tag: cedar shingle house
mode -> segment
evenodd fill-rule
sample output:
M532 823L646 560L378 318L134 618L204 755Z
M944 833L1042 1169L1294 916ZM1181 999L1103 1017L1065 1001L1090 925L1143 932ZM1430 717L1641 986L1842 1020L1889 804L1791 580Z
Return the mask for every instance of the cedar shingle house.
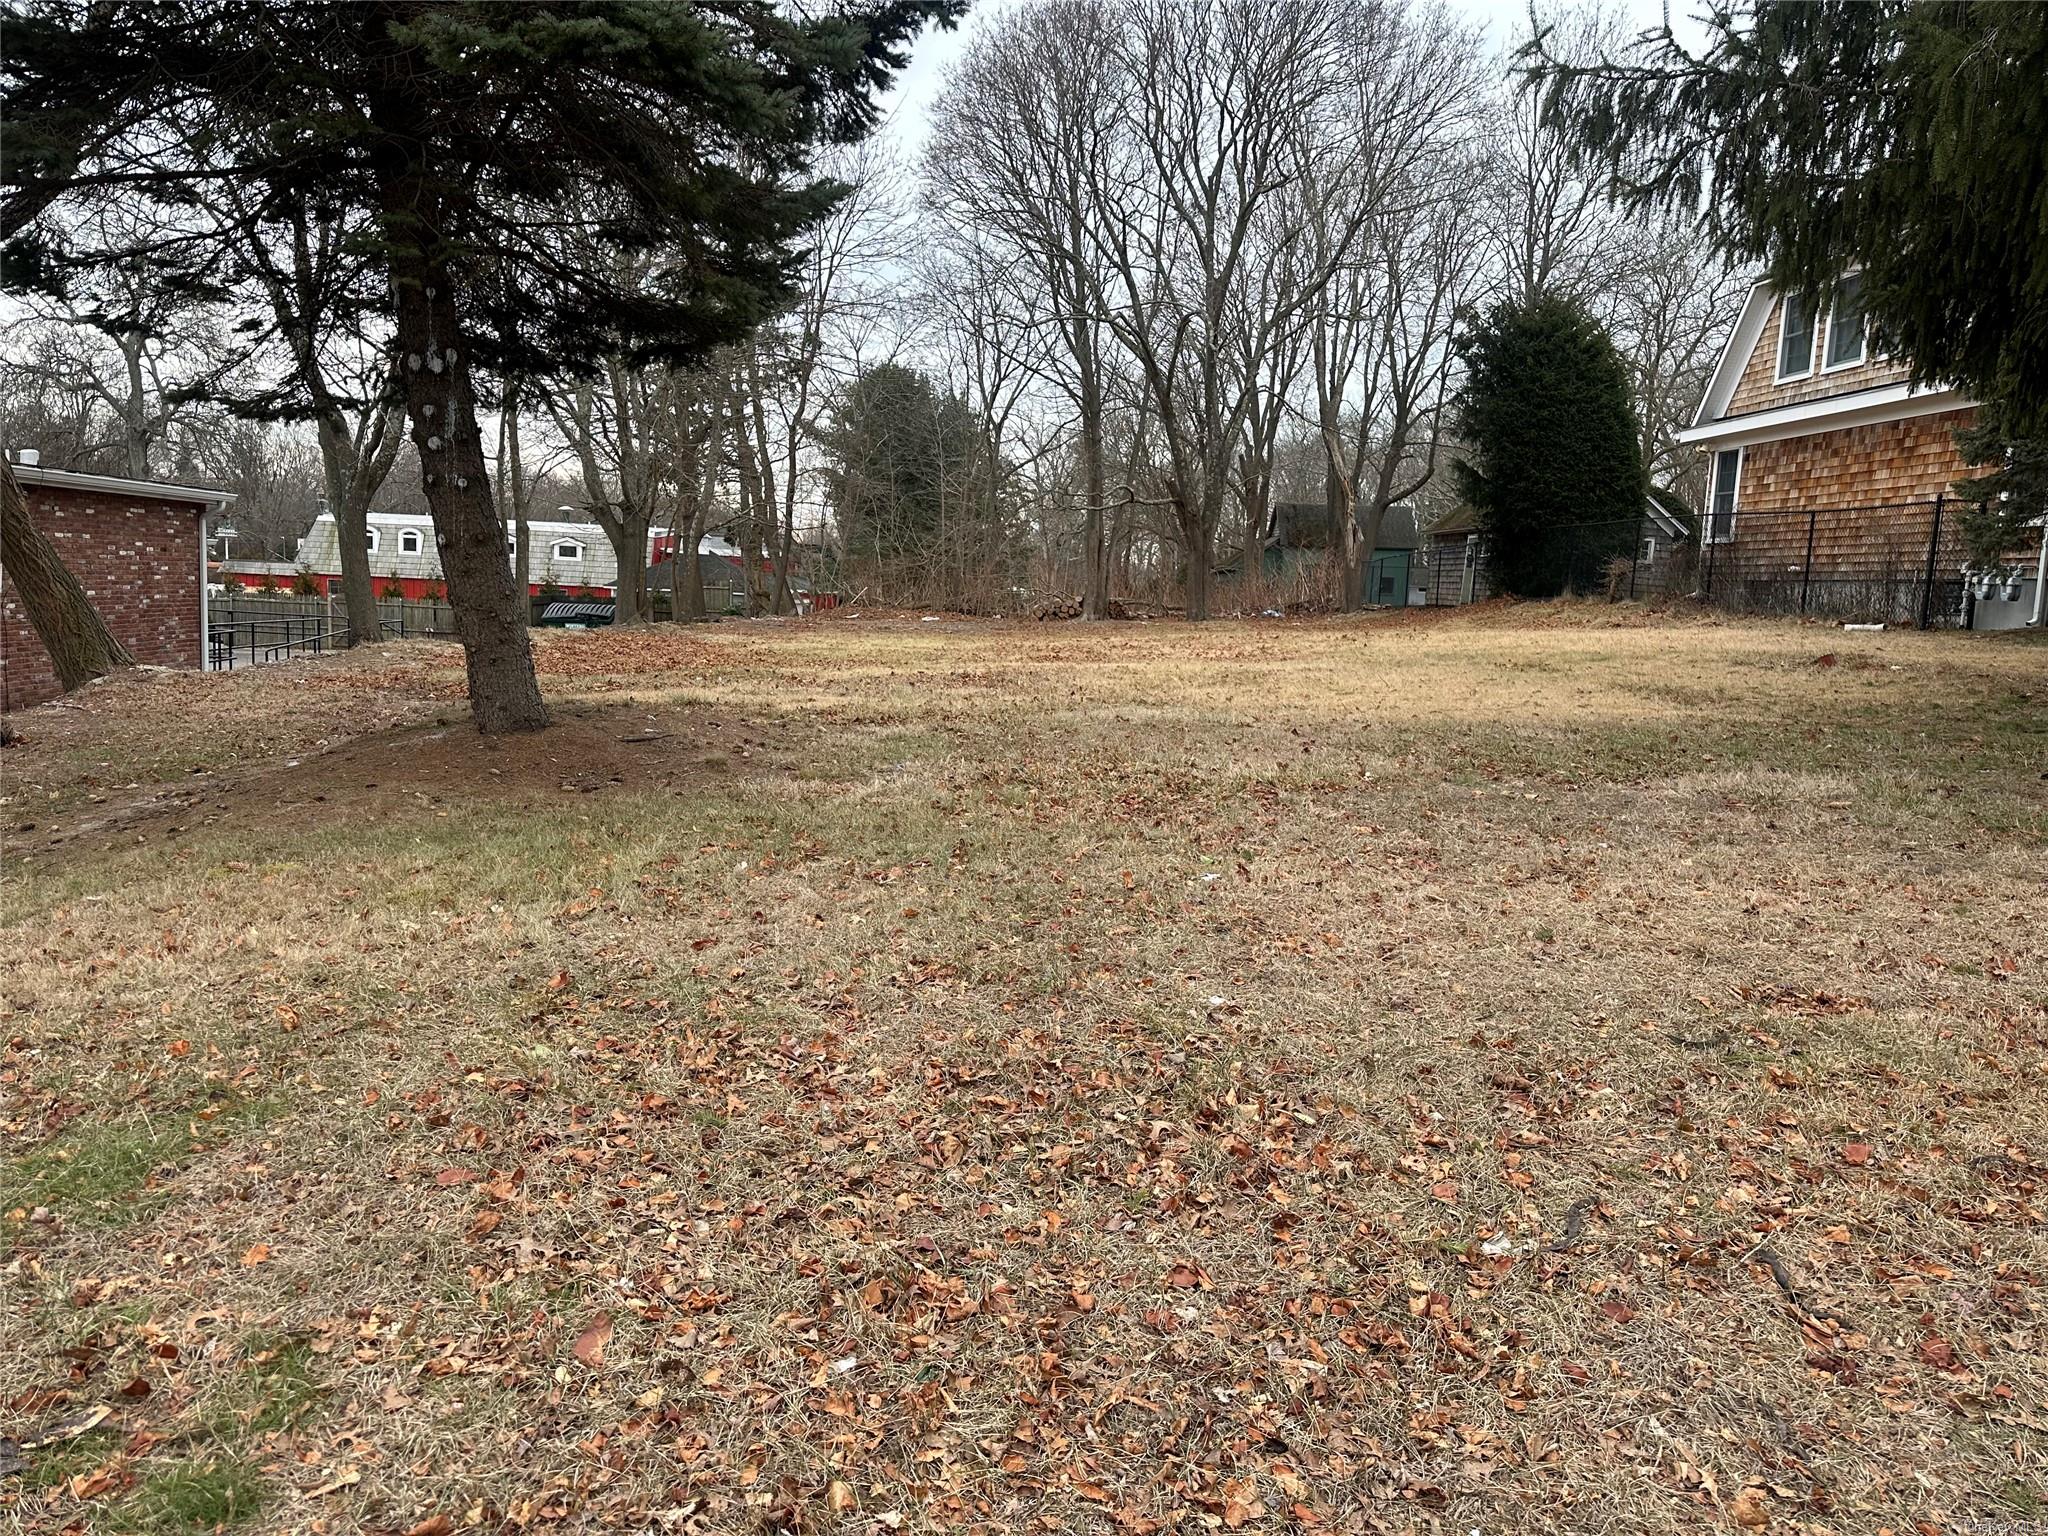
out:
M1760 282L1752 287L1692 424L1679 438L1710 455L1708 492L1701 522L1703 571L1719 599L1749 589L1760 605L1938 622L1967 619L1982 628L2025 623L2034 597L2031 586L2016 601L1966 602L1955 508L1944 505L1951 482L1973 475L1955 446L1954 431L1974 421L1976 403L1954 386L1913 386L1906 362L1874 351L1864 321L1860 277L1851 273L1819 303Z

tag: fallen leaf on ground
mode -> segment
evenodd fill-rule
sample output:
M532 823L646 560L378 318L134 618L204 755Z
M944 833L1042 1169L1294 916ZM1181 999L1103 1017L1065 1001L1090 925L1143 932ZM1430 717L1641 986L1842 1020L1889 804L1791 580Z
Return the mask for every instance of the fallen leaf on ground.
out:
M613 1332L613 1322L609 1313L601 1313L586 1326L573 1345L573 1353L576 1359L590 1367L600 1367L604 1362L606 1349Z
M1746 1487L1738 1491L1730 1502L1730 1512L1737 1524L1745 1528L1760 1528L1769 1524L1771 1517L1760 1490Z

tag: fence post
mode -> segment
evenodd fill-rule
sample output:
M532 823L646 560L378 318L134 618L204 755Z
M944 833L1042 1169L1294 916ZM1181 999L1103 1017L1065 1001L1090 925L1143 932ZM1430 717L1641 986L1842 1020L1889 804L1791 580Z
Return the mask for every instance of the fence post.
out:
M1923 582L1923 592L1919 628L1925 631L1931 627L1932 607L1932 595L1936 569L1945 493L1938 493L1935 499L1931 530Z
M1647 514L1646 507L1638 513L1631 556L1629 591L1629 601L1635 601L1637 593L1637 580L1644 539L1643 526Z
M1705 521L1705 529L1707 537L1707 559L1705 571L1700 590L1702 601L1711 599L1715 557L1715 552L1719 541L1713 537L1713 522L1710 508L1709 515Z
M1809 510L1809 525L1802 579L1800 612L1803 616L1807 612L1818 509L1816 507Z

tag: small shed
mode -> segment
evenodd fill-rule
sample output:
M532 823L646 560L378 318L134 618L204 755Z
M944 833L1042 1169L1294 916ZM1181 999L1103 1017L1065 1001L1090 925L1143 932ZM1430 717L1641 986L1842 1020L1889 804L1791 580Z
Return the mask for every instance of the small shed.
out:
M1305 564L1318 564L1328 557L1329 513L1324 502L1283 502L1272 505L1262 541L1262 569L1268 577L1283 576ZM1416 551L1420 543L1413 507L1400 502L1386 509L1369 563L1364 600L1373 605L1404 606L1410 601Z
M1484 552L1484 537L1477 509L1463 502L1430 528L1424 542L1424 567L1420 584L1429 605L1458 605L1482 600L1491 595Z

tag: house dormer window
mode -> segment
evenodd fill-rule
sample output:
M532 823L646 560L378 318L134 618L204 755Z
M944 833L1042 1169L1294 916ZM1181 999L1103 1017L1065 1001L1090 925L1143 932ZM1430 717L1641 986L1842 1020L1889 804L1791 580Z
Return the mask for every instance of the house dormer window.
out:
M1835 287L1828 321L1824 365L1829 371L1859 365L1867 359L1867 329L1864 312L1862 279L1859 273L1842 279Z
M402 553L409 554L418 554L421 549L421 533L415 529L408 529L401 532L400 539L400 548Z
M377 552L379 545L379 537L376 528L371 528L366 531L366 550L373 554Z
M1812 373L1816 325L1812 306L1801 294L1786 294L1782 307L1776 378L1779 383L1808 376Z
M572 540L562 540L555 543L552 550L553 557L560 561L581 562L584 552L581 544Z

